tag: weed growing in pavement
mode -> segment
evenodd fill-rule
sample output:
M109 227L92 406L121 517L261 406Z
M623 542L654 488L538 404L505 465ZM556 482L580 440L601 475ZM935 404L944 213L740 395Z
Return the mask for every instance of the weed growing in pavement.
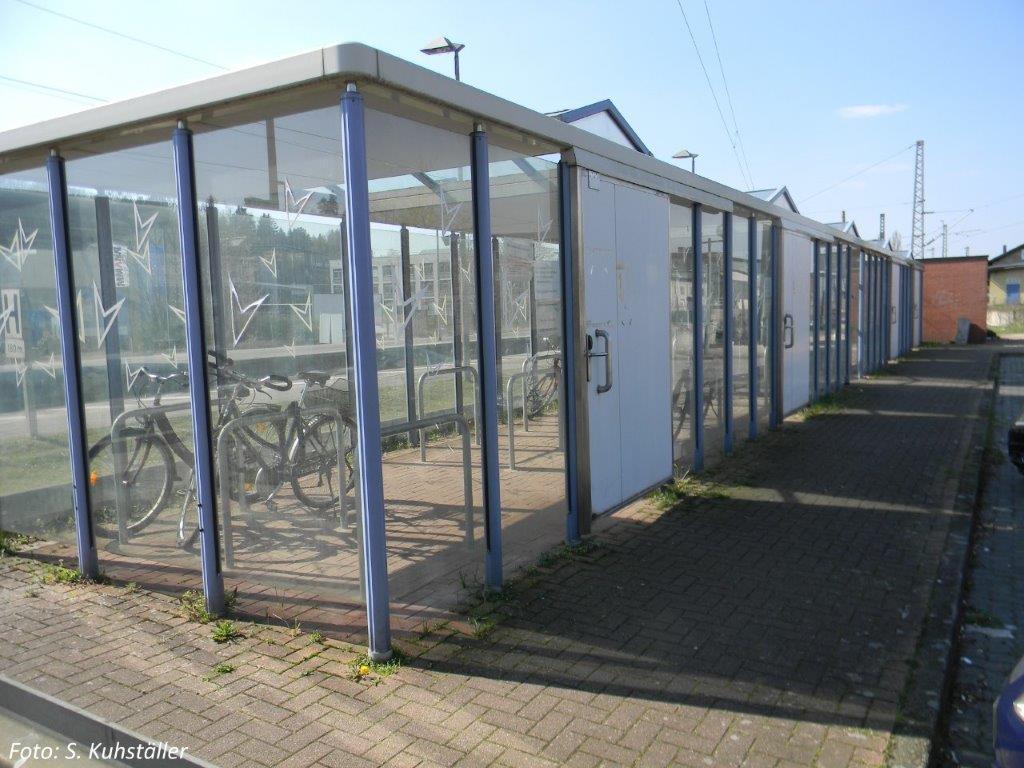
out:
M15 554L19 548L30 541L29 537L23 534L0 530L0 555Z
M220 620L215 625L211 637L216 643L221 644L227 643L245 637L243 633L238 629L232 621L228 620Z
M42 580L45 584L74 584L84 581L82 574L79 571L65 567L62 562L56 565L52 565L48 564L44 566Z
M598 548L598 543L592 539L583 539L577 542L566 543L545 552L538 558L538 566L543 567L550 567L561 562L565 562L590 553Z
M322 632L318 631L314 631L309 635L309 639L311 644L322 644L326 641L326 637Z
M648 498L658 509L667 510L686 499L722 499L729 498L729 493L725 486L710 480L687 473L682 477L661 486L650 494Z
M400 669L404 662L404 655L395 648L392 657L388 661L378 662L371 660L367 654L362 653L347 663L350 669L350 678L357 681L370 680L374 685L378 684L384 679Z
M139 592L139 585L135 582L129 582L124 585L125 592L131 594Z
M203 680L208 682L220 676L234 672L236 668L233 664L222 662L214 666L211 673L203 677Z
M840 413L843 409L843 405L835 394L828 394L823 396L817 401L807 406L802 410L802 414L805 420L810 420L818 417Z
M995 629L1001 629L1005 627L1004 622L997 617L983 610L977 610L973 609L966 612L964 620L966 624Z
M493 632L497 625L497 621L493 615L483 615L481 616L470 616L470 622L472 629L472 636L477 639L484 639Z
M207 611L205 604L205 599L202 593L196 590L188 590L179 597L179 602L185 617L190 621L205 624L209 623L214 617Z

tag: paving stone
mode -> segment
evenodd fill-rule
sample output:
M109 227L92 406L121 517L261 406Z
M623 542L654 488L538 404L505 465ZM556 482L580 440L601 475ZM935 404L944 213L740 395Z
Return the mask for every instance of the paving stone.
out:
M872 766L882 762L947 535L948 500L969 449L968 431L950 426L972 419L992 351L984 347L923 349L895 367L896 375L856 383L842 396L843 411L807 420L796 418L746 444L707 475L726 490L722 498L690 498L666 513L641 502L595 522L595 551L546 566L484 642L460 635L423 638L422 652L388 679L354 681L348 663L358 651L332 639L314 659L308 636L294 637L285 629L244 628L247 636L225 649L212 646L208 628L184 621L174 596L145 591L127 596L116 587L38 584L39 562L19 557L0 558L1 659L5 674L125 723L149 736L193 746L195 755L221 765L347 766L634 765L748 766L766 768L800 765ZM990 511L979 537L971 608L992 613L1008 626L1024 626L1024 587L1005 575L1024 570L1024 507L1019 484L991 487ZM985 634L972 624L962 639L974 663L957 682L973 704L951 720L951 741L982 755L988 702L1023 649L1018 639ZM302 628L318 625L314 594L309 592ZM230 659L236 670L206 682L214 663ZM343 620L354 634L363 618L355 610ZM417 632L395 623L415 649ZM195 574L177 575L181 589L192 585ZM322 614L340 622L338 607L325 607Z

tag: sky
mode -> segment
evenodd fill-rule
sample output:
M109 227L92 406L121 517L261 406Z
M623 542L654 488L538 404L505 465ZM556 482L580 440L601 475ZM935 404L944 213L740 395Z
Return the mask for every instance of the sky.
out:
M888 232L900 231L906 248L910 244L915 140L925 141L926 256L942 255L941 222L949 224L949 255L997 254L1024 241L1024 153L1019 144L1024 118L1018 47L1024 24L1023 0L885 0L779 0L771 5L753 0L621 0L500 2L255 0L143 2L136 0L0 0L0 130L48 119L106 101L114 101L328 45L360 41L449 75L451 57L422 55L418 50L440 34L465 44L460 66L464 82L545 113L610 98L657 157L668 159L681 148L698 153L697 173L742 190L787 185L802 212L820 221L838 221L844 209L866 238L877 237L880 213L886 212ZM148 45L86 25L82 21L145 41ZM77 95L25 85L27 81Z

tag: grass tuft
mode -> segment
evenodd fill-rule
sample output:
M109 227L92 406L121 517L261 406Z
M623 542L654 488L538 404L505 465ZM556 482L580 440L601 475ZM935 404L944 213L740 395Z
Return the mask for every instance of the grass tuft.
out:
M665 510L670 509L683 500L692 499L722 499L729 498L729 493L726 487L714 481L687 473L682 477L661 486L650 494L647 498L659 509Z
M211 673L203 677L203 680L208 682L220 676L234 672L237 668L233 665L226 662L221 662L214 666Z
M0 530L0 555L14 554L24 545L30 541L30 537L23 534Z
M42 581L47 584L74 584L83 582L84 578L80 572L66 567L62 564L52 565L48 564L44 566Z
M997 617L983 610L972 610L966 612L964 619L966 624L996 629L1001 629L1005 627L1004 622Z
M183 613L186 619L190 621L202 624L206 624L213 620L213 616L206 610L204 595L197 590L188 590L179 597L179 602Z
M348 664L350 671L350 678L357 681L369 680L374 685L378 684L384 679L400 669L404 662L404 655L398 650L394 648L392 658L383 662L376 662L370 659L368 655L364 653L351 660Z
M212 632L211 637L216 643L222 644L246 637L236 626L231 620L221 620L216 623Z

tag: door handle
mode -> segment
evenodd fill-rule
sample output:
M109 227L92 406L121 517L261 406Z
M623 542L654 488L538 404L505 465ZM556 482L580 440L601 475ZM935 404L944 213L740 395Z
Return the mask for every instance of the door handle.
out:
M795 338L794 319L792 315L788 313L784 315L783 322L783 334L784 348L788 349L793 347L795 342Z
M611 365L612 361L612 355L609 335L604 329L599 329L595 331L595 338L603 338L605 343L605 350L604 354L605 362L605 383L596 387L596 393L601 394L610 391L613 386L612 369Z
M587 334L587 346L586 355L587 365L586 376L588 383L591 379L590 363L592 358L605 358L605 383L596 387L596 393L601 394L611 390L613 384L612 379L611 356L610 338L606 330L600 329L596 329L593 336ZM604 352L593 352L595 338L604 338Z

